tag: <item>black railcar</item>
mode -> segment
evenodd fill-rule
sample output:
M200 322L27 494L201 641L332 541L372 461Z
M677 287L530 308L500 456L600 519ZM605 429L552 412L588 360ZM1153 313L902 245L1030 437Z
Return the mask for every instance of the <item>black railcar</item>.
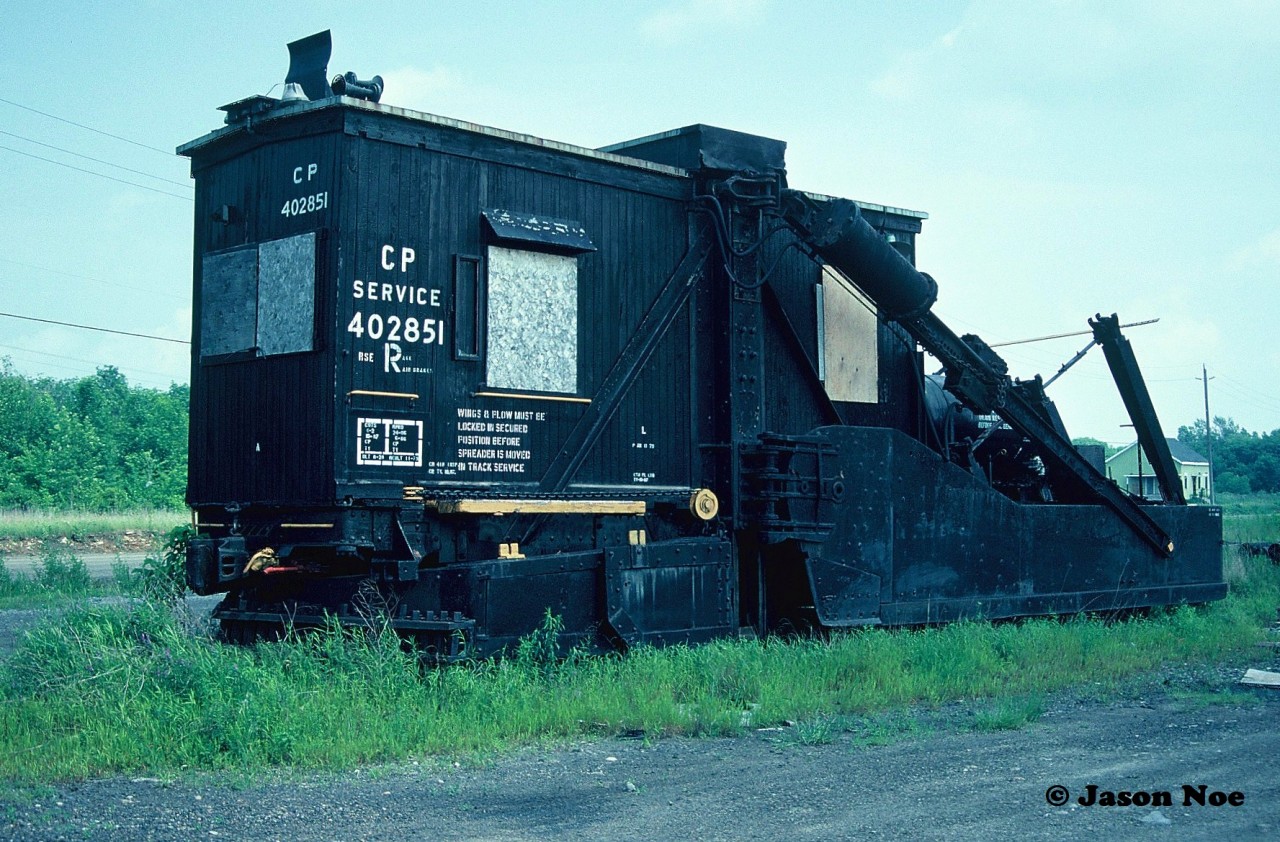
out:
M375 608L442 657L497 651L534 628L548 610L561 616L571 637L603 644L697 640L751 630L913 623L1201 602L1224 594L1217 508L1138 504L1105 480L1071 448L1038 382L1013 382L977 337L956 338L931 315L932 281L911 268L924 214L787 190L783 142L699 125L594 151L351 98L309 94L313 99L257 97L227 106L226 126L184 146L196 180L193 359L188 500L199 524L187 558L190 584L200 593L230 592L216 613L232 637L284 622L319 623L326 612L354 621ZM946 383L923 376L921 345L947 363Z

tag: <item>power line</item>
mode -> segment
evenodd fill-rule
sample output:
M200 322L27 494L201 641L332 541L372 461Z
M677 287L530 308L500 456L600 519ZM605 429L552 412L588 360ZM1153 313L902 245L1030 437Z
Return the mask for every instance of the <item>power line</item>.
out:
M1240 381L1228 375L1222 374L1215 376L1236 384L1247 389L1254 389L1256 384L1251 384Z
M173 193L153 187L129 181L68 164L52 159L19 150L6 146L0 145L1 149L54 164L114 181L187 201L193 201L192 197Z
M49 370L57 370L68 373L76 377L91 377L94 372L86 372L83 367L40 362L26 364L37 369L36 373L24 372L17 372L22 376L33 379L39 377L46 377L50 379L59 379L56 375L50 374ZM186 385L185 383L169 376L159 379L152 377L136 375L131 369L122 368L117 366L118 370L127 376L132 386L154 389L160 391L165 391L173 385Z
M99 327L19 315L4 312L0 312L0 316L36 322L121 335L189 345L189 340L183 340L166 337L110 329Z
M1226 386L1226 390L1236 395L1241 395L1249 399L1258 400L1271 405L1275 410L1280 410L1280 398L1271 395L1263 392L1258 388L1258 382L1251 384L1244 383L1224 374L1214 376L1226 382L1218 387Z
M194 189L190 182L181 182L143 171L134 169L60 147L46 143L11 132L0 130L0 134L15 138L39 146L57 151L90 161L119 169L146 177L152 178L189 189Z
M1280 401L1274 397L1262 392L1254 386L1250 386L1236 381L1225 375L1215 375L1215 379L1222 378L1218 388L1235 395L1253 400L1259 400L1273 404L1280 405Z
M1092 330L1077 331L1017 340L989 343L988 347L993 348L1032 343L1049 340L1091 334ZM1160 320L1159 318L1119 325L1123 328L1133 327L1155 323Z
M98 129L24 105L0 97L0 102L25 110L71 125L133 145L169 156L177 157L175 152L158 148L127 138Z
M72 365L41 361L37 362L28 362L28 366L37 367L39 370L36 374L26 373L22 376L30 377L37 376L50 376L43 370L48 369L53 369L83 376L87 376L92 373L85 371L85 365L92 365L90 362L82 365ZM10 354L5 354L0 359L13 363L13 356ZM128 373L124 368L119 370Z
M181 301L188 301L189 297L185 295L179 295L169 292L111 281L84 275L57 270L48 267L23 262L0 256L0 261L65 277L88 281L95 283L133 290L166 297Z
M109 364L77 357L62 355L42 350L4 344L0 344L0 348L4 348L30 355L35 355L80 363L84 365L98 367ZM135 372L160 377L173 379L171 374L125 365L127 366L115 366L125 372ZM73 371L81 369L50 363L41 363L41 364Z
M1231 404L1246 404L1254 408L1274 415L1280 410L1275 403L1263 403L1258 400L1259 396L1255 391L1244 392L1226 384L1220 384L1217 388L1220 393L1225 393L1231 400Z

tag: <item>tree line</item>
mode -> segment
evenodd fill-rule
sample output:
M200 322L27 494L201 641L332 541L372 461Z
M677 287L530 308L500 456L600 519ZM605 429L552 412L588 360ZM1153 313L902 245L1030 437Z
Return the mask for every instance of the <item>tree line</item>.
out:
M1245 430L1231 418L1215 417L1211 436L1214 484L1215 491L1240 494L1280 492L1280 429L1262 434ZM1207 459L1210 455L1205 422L1197 419L1193 424L1179 427L1177 439ZM1077 445L1086 444L1103 445L1107 459L1121 449L1094 438L1080 437L1072 440Z
M15 372L7 359L0 362L0 507L100 510L183 506L186 480L189 386L175 384L165 391L132 386L114 366L100 367L95 375L74 379L29 378Z
M15 372L9 360L0 360L0 501L0 507L106 510L142 507L183 507L186 481L189 386L176 384L163 391L129 385L125 376L112 366L100 367L95 375L74 379L29 378ZM1230 418L1214 418L1212 441L1216 490L1235 493L1280 492L1280 429L1264 434L1246 431ZM1178 439L1200 453L1208 455L1204 420L1178 428ZM1094 439L1076 439L1076 443L1101 443Z
M1220 492L1237 493L1264 492L1272 493L1280 492L1280 429L1261 434L1243 429L1232 418L1214 417L1211 436L1206 436L1206 421L1198 420L1191 425L1178 428L1178 439L1203 455L1209 456L1209 441L1211 437L1215 489Z

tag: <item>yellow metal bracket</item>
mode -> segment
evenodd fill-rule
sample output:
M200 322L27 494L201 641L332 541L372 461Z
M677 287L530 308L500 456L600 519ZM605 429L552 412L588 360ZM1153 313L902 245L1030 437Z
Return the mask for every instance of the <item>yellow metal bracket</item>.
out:
M689 502L689 508L692 513L701 520L709 521L718 515L719 503L717 496L710 489L702 488L695 491L691 496Z
M564 395L551 395L485 391L478 391L473 393L473 397L496 398L506 398L587 404L591 404L591 399L587 398Z
M407 393L371 390L352 390L347 393L348 398L356 396L396 398L412 401L418 401L420 396L416 393Z
M480 514L495 515L518 514L593 514L616 515L644 515L647 504L643 501L607 500L534 499L461 499L461 500L435 500L435 506L441 514Z

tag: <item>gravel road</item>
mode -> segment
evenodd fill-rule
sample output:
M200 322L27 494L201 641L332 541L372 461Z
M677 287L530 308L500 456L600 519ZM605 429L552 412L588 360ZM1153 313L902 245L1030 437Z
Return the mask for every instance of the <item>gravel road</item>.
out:
M131 570L140 566L149 553L142 552L122 552L116 553L77 554L77 558L83 561L91 577L95 579L111 579L113 574L113 565L117 562L124 564L126 568ZM23 575L33 575L43 560L43 556L28 554L20 554L4 557L4 565L11 572Z

